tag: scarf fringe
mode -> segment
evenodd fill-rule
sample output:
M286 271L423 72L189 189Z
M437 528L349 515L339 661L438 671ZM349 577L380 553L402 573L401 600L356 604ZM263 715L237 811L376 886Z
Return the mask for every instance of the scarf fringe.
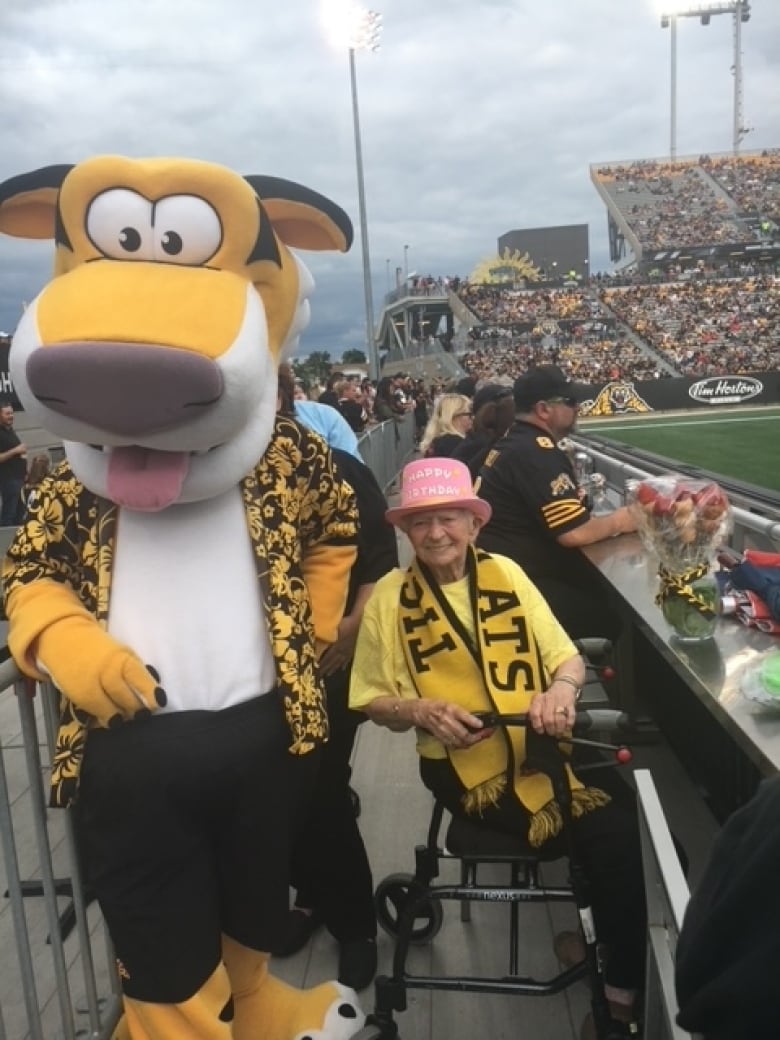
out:
M539 848L547 841L559 835L563 824L562 814L558 802L553 800L530 817L528 836L529 845L534 848ZM466 814L482 816L486 809L497 805L507 786L505 775L499 775L466 792L461 799ZM572 790L572 816L576 818L609 804L612 797L599 788L586 787Z
M476 787L466 792L462 797L462 803L467 814L483 816L485 809L496 806L506 789L507 783L506 774L500 774L480 784Z
M561 831L563 823L561 812L557 801L551 801L541 810L532 816L529 824L528 839L530 846L534 848L539 848L547 841L557 836ZM587 813L609 804L611 797L605 792L597 788L586 787L572 790L572 817L578 818Z

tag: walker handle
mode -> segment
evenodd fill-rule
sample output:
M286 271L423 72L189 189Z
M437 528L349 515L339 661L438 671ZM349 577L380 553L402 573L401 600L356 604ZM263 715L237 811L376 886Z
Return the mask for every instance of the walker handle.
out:
M616 732L625 721L625 714L618 711L607 709L577 711L571 736L563 735L554 739L559 743L592 747L615 752L616 763L622 765L632 761L633 755L630 748L623 744L617 745L583 738L576 735L594 729ZM528 722L528 713L475 712L476 717L482 720L484 727L526 726ZM593 766L581 766L579 772L591 768L601 768L600 763Z

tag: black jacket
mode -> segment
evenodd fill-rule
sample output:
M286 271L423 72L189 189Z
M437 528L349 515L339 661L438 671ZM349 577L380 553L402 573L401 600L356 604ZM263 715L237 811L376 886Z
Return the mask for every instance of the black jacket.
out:
M728 819L716 841L707 868L688 905L676 954L676 984L679 1009L678 1024L687 1030L701 1032L710 1040L767 1040L780 1034L780 776L764 782L752 800Z

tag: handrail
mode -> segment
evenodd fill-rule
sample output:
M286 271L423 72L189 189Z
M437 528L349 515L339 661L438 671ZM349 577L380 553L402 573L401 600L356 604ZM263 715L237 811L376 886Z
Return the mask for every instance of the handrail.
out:
M10 913L0 912L0 943L6 952L0 977L0 1039L25 1036L33 1040L44 1040L55 1035L71 1040L87 1035L94 1040L109 1040L122 1012L111 944L105 932L104 957L97 966L94 945L105 928L88 921L71 810L47 813L44 777L49 762L43 763L41 751L51 760L59 699L51 684L36 685L23 677L10 658L0 663L0 691L12 688L19 709L20 744L0 743L0 837ZM22 750L24 758L24 792L13 800L6 765L9 753ZM72 938L66 951L58 898L65 893L73 897L67 920L75 926L75 956ZM34 840L34 863L30 863L27 832L31 821ZM48 929L49 970L39 944ZM17 823L25 826L25 840L17 841ZM10 775L17 787L20 770L16 767ZM26 871L36 880L22 879ZM63 877L55 878L55 864Z
M677 1005L674 981L674 961L677 942L689 896L689 892L650 770L637 769L634 774L637 788L640 831L648 920L648 957L646 973L644 1025L645 1036L661 1040L687 1040L691 1036L676 1024Z
M734 525L730 543L738 552L750 547L774 551L780 550L780 523L775 519L736 505L732 505L732 513ZM603 474L610 489L620 501L625 501L626 481L633 479L641 480L658 472L640 468L625 461L620 457L613 457L597 449L585 439L569 438L577 449L585 451L592 457L596 471Z
M392 485L401 469L414 450L415 446L414 438L415 430L414 415L410 412L367 429L358 439L358 448L365 463L372 471L382 489L386 493Z

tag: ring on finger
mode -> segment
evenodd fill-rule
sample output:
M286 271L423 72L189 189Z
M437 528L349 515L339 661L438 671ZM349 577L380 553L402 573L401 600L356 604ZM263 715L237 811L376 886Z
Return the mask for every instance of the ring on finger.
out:
M567 715L568 713L568 709L564 707L558 707L554 709L554 714L560 714Z

